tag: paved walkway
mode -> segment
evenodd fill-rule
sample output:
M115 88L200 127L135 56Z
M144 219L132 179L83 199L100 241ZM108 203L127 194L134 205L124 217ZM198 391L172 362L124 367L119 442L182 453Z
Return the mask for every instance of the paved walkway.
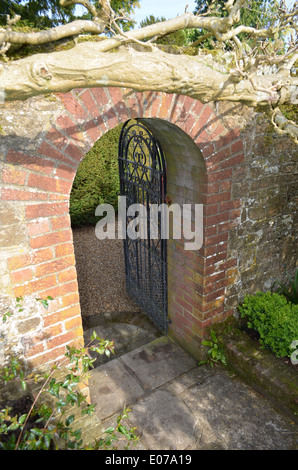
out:
M96 418L101 425L96 428L105 429L116 422L116 418L126 404L133 410L129 415L129 425L137 427L140 439L136 449L141 450L206 450L212 449L235 450L298 450L298 427L290 419L274 409L271 403L226 370L220 367L198 366L196 361L168 337L160 337L98 367L91 372L90 387L92 403L96 404Z

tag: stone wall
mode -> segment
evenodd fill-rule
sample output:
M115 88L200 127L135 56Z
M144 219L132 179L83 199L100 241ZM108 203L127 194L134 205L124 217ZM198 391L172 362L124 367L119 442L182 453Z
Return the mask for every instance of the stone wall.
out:
M256 120L256 116L244 109L239 110L227 105L204 105L188 97L151 93L134 93L130 90L107 89L74 90L68 94L35 98L22 103L5 104L1 109L0 126L0 284L1 288L0 309L2 315L14 306L16 297L24 297L25 310L14 309L14 315L2 326L2 357L13 353L23 357L26 363L35 367L50 363L62 357L67 344L83 343L83 336L74 253L69 215L69 196L78 165L95 141L108 130L131 118L158 118L179 127L196 145L202 158L203 166L193 162L191 170L195 181L200 170L200 201L204 203L204 243L200 251L185 251L178 242L171 249L169 295L170 334L192 354L198 357L201 338L205 336L207 327L233 314L244 293L267 287L275 277L283 279L283 264L293 271L297 258L297 152L289 140L274 136L272 132L264 134L264 122ZM47 310L33 299L49 296L55 299ZM193 200L186 186L184 192L186 200ZM176 189L173 184L171 190L174 197Z
M277 134L270 123L265 121L263 116L251 114L252 118L244 120L245 112L242 112L242 119L245 123L241 133L243 139L244 153L245 157L234 173L232 185L232 194L234 199L240 198L241 202L240 224L230 231L229 249L231 254L237 259L237 273L234 284L226 290L226 307L235 307L246 293L253 293L258 290L265 291L270 290L275 280L288 284L287 271L292 278L298 266L298 149L294 142Z

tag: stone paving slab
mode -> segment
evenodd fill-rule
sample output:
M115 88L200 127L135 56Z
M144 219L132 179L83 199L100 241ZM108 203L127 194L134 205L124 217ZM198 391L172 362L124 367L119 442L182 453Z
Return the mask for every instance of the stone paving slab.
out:
M162 450L183 450L195 445L196 439L195 430L196 432L196 423L197 419L195 415L181 399L168 391L159 389L146 396L133 406L132 412L129 418L129 422L141 432L141 441L147 449Z
M110 341L114 341L114 358L120 357L132 350L134 350L151 341L152 341L160 336L153 328L149 328L147 324L144 328L142 325L131 325L127 323L117 323L113 324L112 322L105 325L98 325L85 331L84 334L85 344L89 343L94 331L101 338L107 339ZM90 353L96 360L93 367L97 367L109 361L109 359L104 355L99 357L97 353Z
M240 380L234 375L229 374L227 370L218 368L211 374L206 373L205 380L183 391L179 397L189 408L197 420L197 432L202 433L194 448L205 448L209 446L229 450L279 450L298 449L298 427L287 417L274 410L272 404Z
M91 373L91 377L89 380L90 394L92 403L97 404L96 413L99 419L102 420L122 410L124 406L130 405L138 400L144 393L144 391L132 374L131 375L119 359L115 359L95 369Z
M162 385L170 381L196 366L197 362L191 357L180 347L176 344L168 337L162 337L121 357L121 359L130 370L132 370L137 377L145 391L153 390Z

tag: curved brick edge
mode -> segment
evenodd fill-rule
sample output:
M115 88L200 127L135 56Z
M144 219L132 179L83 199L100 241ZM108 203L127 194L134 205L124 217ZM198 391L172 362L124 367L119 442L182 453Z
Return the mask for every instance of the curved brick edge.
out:
M232 184L234 171L243 160L243 147L238 129L230 130L225 129L219 117L214 114L212 108L188 97L150 92L139 93L113 88L74 90L70 93L57 95L64 109L44 138L35 154L31 155L9 150L3 163L1 200L7 202L20 201L25 205L24 214L28 247L24 254L19 254L8 259L10 281L15 297L35 294L41 297L50 295L56 299L49 311L44 312L42 334L32 338L26 352L26 356L34 366L58 359L65 349L66 344L82 342L83 334L73 245L69 214L69 196L79 163L98 138L121 122L134 117L156 117L167 120L178 126L190 136L202 152L206 164L207 182L203 198L205 204L204 227L204 246L198 253L190 252L186 254L182 277L183 290L177 291L176 301L177 307L173 317L176 337L191 350L196 351L199 340L204 336L206 327L233 314L232 310L225 310L225 289L234 282L237 271L237 259L229 257L228 242L230 228L239 223L240 211L240 200L232 200Z

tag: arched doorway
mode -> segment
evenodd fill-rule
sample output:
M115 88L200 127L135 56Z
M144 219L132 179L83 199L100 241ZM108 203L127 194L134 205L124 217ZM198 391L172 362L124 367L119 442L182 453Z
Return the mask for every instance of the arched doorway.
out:
M108 131L96 141L94 145L81 161L75 176L70 197L70 210L79 293L85 344L89 344L94 330L100 338L114 341L114 353L109 359L105 356L97 358L96 365L118 357L140 346L145 342L156 339L160 334L147 317L142 309L127 293L125 279L125 269L123 251L123 240L118 238L119 228L118 214L119 178L118 151L120 134L124 124L120 124ZM114 237L107 236L105 218L106 212L102 211L100 216L97 210L106 206L113 213L114 223ZM99 233L99 226L102 222L102 237Z
M184 348L196 356L208 326L234 313L226 298L229 286L234 282L237 259L229 247L230 228L239 223L240 201L235 198L231 189L235 165L244 158L242 141L238 129L225 129L220 116L216 116L213 105L205 105L189 97L150 92L141 93L113 88L79 89L55 96L50 102L41 97L35 104L37 115L42 105L47 111L47 119L30 139L29 146L27 135L15 141L7 139L3 163L3 178L1 196L3 204L2 219L5 223L3 276L5 280L5 290L11 298L30 295L37 297L51 296L56 299L48 312L38 313L35 327L28 332L24 346L23 335L13 338L32 366L50 363L64 356L65 345L81 344L83 339L82 321L69 216L69 195L74 177L80 162L98 138L110 129L130 118L140 118L160 142L166 154L168 195L174 203L193 202L200 203L201 195L205 210L204 247L196 252L184 250L183 244L176 240L168 240L168 275L169 331ZM205 164L205 183L198 180L198 163ZM192 155L183 162L181 158L185 153L185 138L190 142L186 146ZM29 107L25 113L33 113ZM201 151L204 158L198 157Z
M169 236L161 239L160 234L153 242L149 236L144 239L131 240L128 236L124 241L124 255L126 271L126 282L129 293L140 307L141 311L147 313L160 332L180 337L187 328L190 316L196 319L196 314L184 296L194 301L198 287L191 278L196 269L194 264L202 262L202 243L194 249L185 249L187 240L183 231L184 221L183 204L193 208L197 205L203 206L206 181L206 168L202 154L191 138L180 128L166 120L155 118L136 118L125 123L120 138L120 194L127 196L126 207L138 203L145 209L148 216L153 205L159 206L167 201L169 208ZM100 266L105 256L100 250L92 263L93 276L89 280L86 290L81 296L81 302L85 301L86 293L97 278L99 287L102 283L102 274L106 271ZM98 325L98 319L102 323L102 319L109 314L108 310L99 312L92 319L84 318L84 308L82 308L83 324L93 327ZM92 304L101 305L100 288L92 294ZM82 270L86 269L89 249L82 254ZM178 224L179 236L172 237L174 219ZM106 282L112 284L116 273L110 273ZM133 222L133 213L125 221L126 227ZM79 287L80 287L80 267L77 263ZM150 216L146 224L146 230L150 230ZM195 223L195 214L193 210L191 224ZM201 220L200 230L202 239L203 221ZM93 233L92 245L95 241L95 234ZM118 284L119 290L123 290L123 286ZM114 239L108 242L114 244ZM194 229L191 236L194 238Z

